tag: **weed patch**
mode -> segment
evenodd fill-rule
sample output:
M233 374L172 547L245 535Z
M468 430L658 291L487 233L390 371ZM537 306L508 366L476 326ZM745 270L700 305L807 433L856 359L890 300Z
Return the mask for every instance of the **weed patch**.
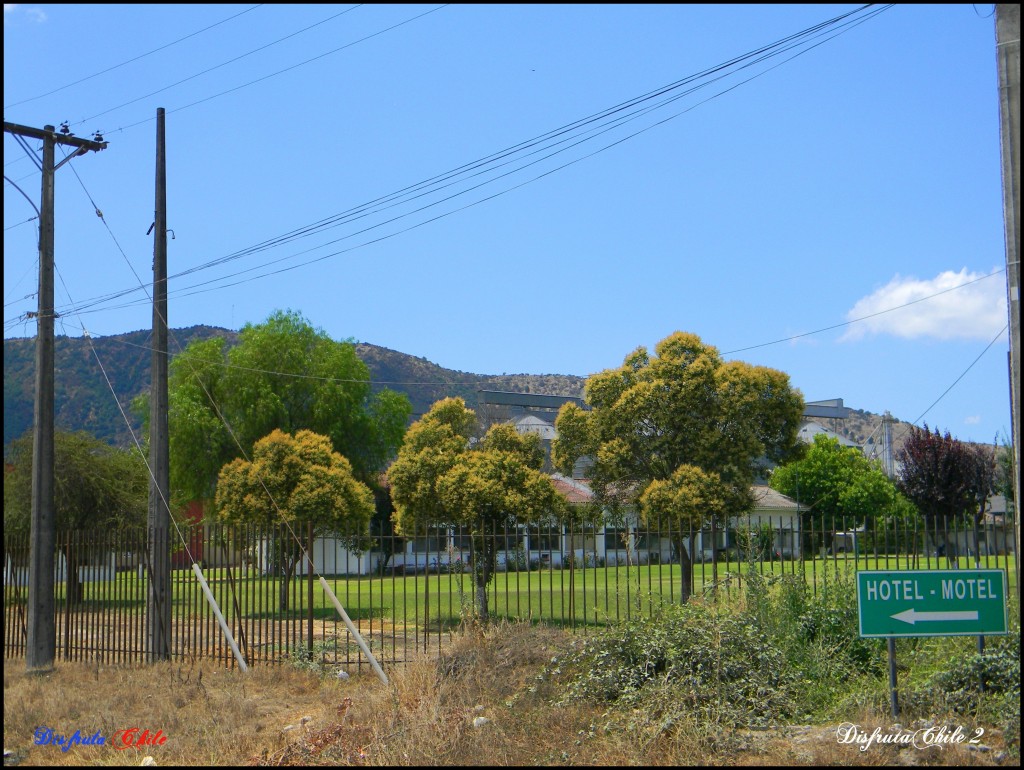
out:
M680 606L666 606L656 618L627 622L580 643L565 657L561 667L567 671L562 702L583 701L616 704L625 709L640 708L654 715L668 728L686 716L717 725L766 725L791 715L794 709L793 686L782 651L758 628L748 622L744 616L697 603Z

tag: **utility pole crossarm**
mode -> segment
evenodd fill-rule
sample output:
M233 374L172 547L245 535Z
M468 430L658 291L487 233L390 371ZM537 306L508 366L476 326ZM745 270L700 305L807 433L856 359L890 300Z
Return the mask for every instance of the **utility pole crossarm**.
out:
M72 146L88 151L101 151L108 146L108 142L84 139L50 130L36 128L4 121L4 131L10 133L43 140L52 139L55 143Z

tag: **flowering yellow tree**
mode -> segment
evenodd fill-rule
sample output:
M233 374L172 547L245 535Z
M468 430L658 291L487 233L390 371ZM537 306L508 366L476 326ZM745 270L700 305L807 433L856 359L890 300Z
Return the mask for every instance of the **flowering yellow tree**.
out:
M283 571L280 597L281 609L287 609L289 583L302 552L299 539L311 523L315 534L338 533L353 537L366 532L374 510L373 494L367 486L354 478L351 465L346 458L333 450L328 437L306 430L301 430L292 435L276 429L253 446L252 461L239 458L225 465L220 472L215 497L215 509L220 520L226 523L254 523L266 525L287 525L292 529L276 539L274 553Z
M588 475L598 503L615 514L628 506L647 519L665 517L675 522L677 536L676 551L683 568L682 598L690 596L690 559L683 542L685 532L717 517L742 514L753 506L751 487L760 458L781 462L794 451L804 400L784 372L739 361L724 361L717 349L690 333L676 332L657 344L654 357L642 346L625 358L622 366L595 374L586 381L585 394L589 411L571 403L563 406L555 423L559 434L552 447L554 466L567 475L582 456L593 461Z
M560 518L566 510L565 498L554 488L550 478L541 472L544 456L539 437L534 434L519 434L511 424L499 424L491 427L482 440L471 445L470 435L476 422L474 413L466 407L462 399L454 398L437 402L425 416L408 430L403 447L387 474L395 507L396 530L409 535L418 524L427 523L466 527L471 537L478 614L482 620L488 617L487 585L494 574L498 547L494 534L506 527L550 517Z

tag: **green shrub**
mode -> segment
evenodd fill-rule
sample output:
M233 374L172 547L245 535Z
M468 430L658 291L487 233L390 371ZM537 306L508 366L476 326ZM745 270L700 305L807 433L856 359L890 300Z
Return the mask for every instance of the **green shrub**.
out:
M693 603L666 607L658 617L626 622L582 641L559 664L566 672L562 702L577 700L617 704L624 708L642 708L648 717L663 718L666 726L678 715L699 716L714 723L733 726L767 724L793 713L792 685L782 653L763 632L739 615Z
M988 645L983 653L950 659L947 666L933 674L927 686L928 693L939 694L949 709L959 714L969 715L999 723L1002 727L1007 744L1019 745L1020 723L1020 630L1007 636L988 638Z
M977 705L978 696L982 694L980 683L984 682L985 693L997 694L1020 692L1020 632L1006 636L988 637L988 645L983 653L975 653L965 658L949 660L949 666L933 675L930 686L938 688L951 695L959 693L965 709L969 709Z
M336 637L314 640L313 650L311 654L305 644L301 644L291 649L287 661L292 666L300 670L306 671L323 677L333 669L326 662L327 658L337 659L338 650L338 641Z
M885 662L880 655L882 643L878 640L859 637L859 623L856 605L839 602L829 597L824 597L811 602L806 610L798 619L798 632L800 641L811 649L823 652L835 663L834 669L844 680L854 673L880 675L885 672Z

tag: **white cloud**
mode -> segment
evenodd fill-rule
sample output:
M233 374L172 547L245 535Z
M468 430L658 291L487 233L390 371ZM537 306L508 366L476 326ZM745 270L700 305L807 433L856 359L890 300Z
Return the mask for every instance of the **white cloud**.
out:
M981 418L978 414L965 418L964 423L968 425L976 425L981 423Z
M24 14L32 20L38 23L47 21L47 16L44 11L37 7L28 7L18 4L4 4L4 18L6 23L9 14L13 14L16 9L20 9L20 12Z
M870 334L883 334L910 339L930 337L942 340L955 339L970 339L989 340L1007 321L1005 278L1002 273L985 278L985 273L973 273L964 268L960 272L946 271L931 279L924 280L896 275L889 283L858 301L846 314L846 319L853 322L839 341L856 340Z

